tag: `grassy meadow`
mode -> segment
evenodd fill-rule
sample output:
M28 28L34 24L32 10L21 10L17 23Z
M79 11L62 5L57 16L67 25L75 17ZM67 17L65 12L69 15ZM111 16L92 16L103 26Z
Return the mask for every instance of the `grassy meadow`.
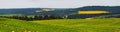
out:
M47 20L38 20L30 21L18 20L14 19L0 18L0 32L120 32L120 19L119 21L120 18L111 18L97 19L61 19Z

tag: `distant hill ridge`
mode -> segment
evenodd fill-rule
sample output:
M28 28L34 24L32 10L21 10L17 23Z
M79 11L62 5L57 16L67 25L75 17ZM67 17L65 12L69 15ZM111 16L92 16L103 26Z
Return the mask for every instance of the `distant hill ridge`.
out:
M92 11L96 10L100 10L107 11L111 12L111 14L120 14L119 11L120 13L120 6L84 6L86 7L74 8L21 8L17 9L19 8L13 9L0 9L0 14L16 14L29 15L49 15L58 16L62 16L74 13L78 13L78 11L89 11L94 10ZM37 10L42 11L44 9L54 9L54 11L47 12L45 11L37 13L35 11ZM79 14L75 14L77 15L81 16ZM88 16L89 16L89 15L88 14ZM75 16L75 17L76 17L77 16ZM82 15L82 17L83 17L83 16Z

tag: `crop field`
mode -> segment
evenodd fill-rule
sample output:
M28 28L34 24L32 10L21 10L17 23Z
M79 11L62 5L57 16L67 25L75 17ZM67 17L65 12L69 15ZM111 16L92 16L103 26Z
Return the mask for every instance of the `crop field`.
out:
M14 19L0 18L0 32L120 32L120 19L119 21L120 18L111 18L97 19L60 19L46 20L38 20L30 21L18 20Z

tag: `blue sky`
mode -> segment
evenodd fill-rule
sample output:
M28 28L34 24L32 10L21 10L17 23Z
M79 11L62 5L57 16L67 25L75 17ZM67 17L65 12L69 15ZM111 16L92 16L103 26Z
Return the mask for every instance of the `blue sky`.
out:
M86 6L120 6L119 2L120 4L120 0L0 0L0 8L74 8Z

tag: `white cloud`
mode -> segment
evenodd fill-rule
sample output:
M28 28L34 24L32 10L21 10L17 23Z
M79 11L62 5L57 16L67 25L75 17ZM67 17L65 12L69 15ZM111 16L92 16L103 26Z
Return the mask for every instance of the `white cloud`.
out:
M119 2L120 4L120 0L0 0L0 8L28 8L32 7L30 8L35 7L48 8L73 8L77 7L90 6L94 5L105 6L120 6Z

